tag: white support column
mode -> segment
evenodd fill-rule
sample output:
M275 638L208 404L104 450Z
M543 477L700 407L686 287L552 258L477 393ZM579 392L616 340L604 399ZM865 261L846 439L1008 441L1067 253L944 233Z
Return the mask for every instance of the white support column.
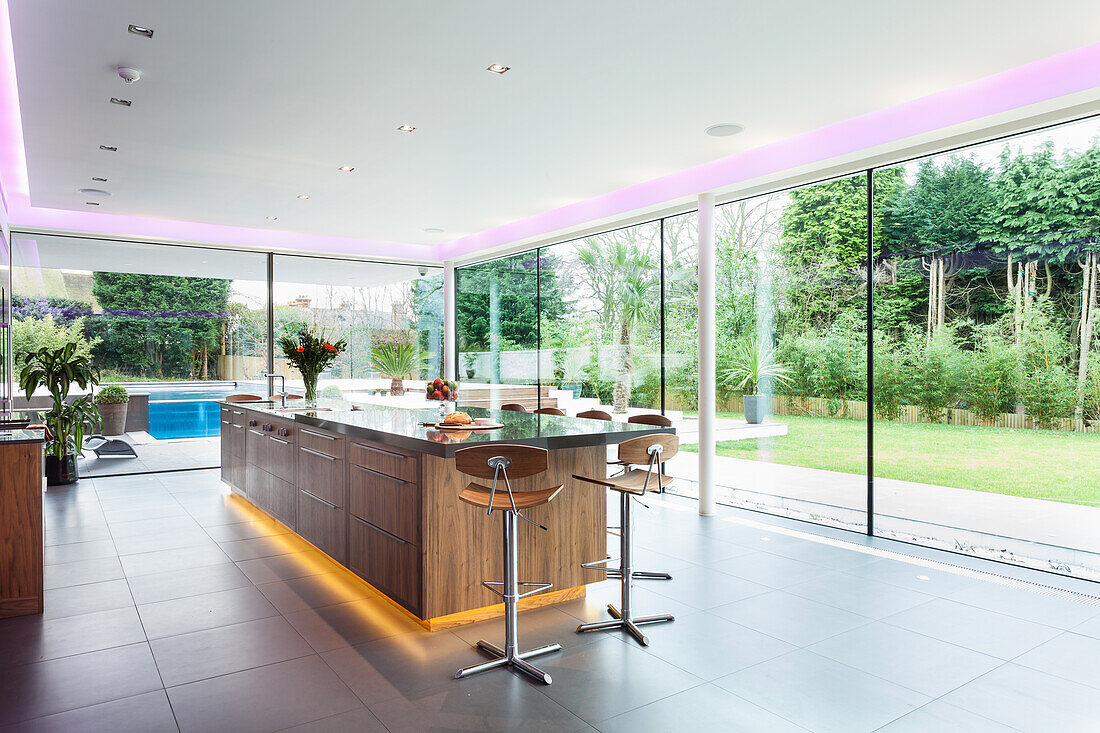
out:
M444 378L453 381L457 381L456 376L458 372L456 363L457 358L456 339L456 275L453 261L444 261L443 284L444 355L443 353Z
M712 515L716 513L714 492L716 440L716 297L715 293L716 263L714 214L714 194L705 193L698 196L698 318L699 394L698 415L699 439L698 465L699 515Z

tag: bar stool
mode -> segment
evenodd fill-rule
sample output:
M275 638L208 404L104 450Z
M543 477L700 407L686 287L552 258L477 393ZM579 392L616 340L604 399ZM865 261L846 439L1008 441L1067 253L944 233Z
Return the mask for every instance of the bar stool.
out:
M539 408L534 411L535 414L551 415L560 416L566 416L566 413L562 410L558 408L554 407L546 407L544 408Z
M601 479L577 475L572 478L609 488L620 493L621 528L620 535L620 548L621 608L616 609L613 604L608 604L608 610L615 620L583 624L577 628L578 633L622 627L644 645L649 645L648 639L637 626L675 620L671 613L637 617L633 616L632 601L633 580L638 574L633 568L632 528L631 503L650 490L660 490L672 480L661 474L659 468L662 461L672 457L678 452L679 439L676 435L658 434L631 439L619 445L619 458L629 465L646 465L645 469L631 469L619 476ZM613 558L582 564L585 569L596 569Z
M606 412L598 410L589 410L581 412L576 415L577 418L593 419L607 421L612 421L612 416Z
M225 397L224 401L228 403L237 403L261 401L263 399L259 396L248 394L233 394Z
M627 422L633 424L642 424L663 427L672 427L672 421L666 416L658 414L639 414L628 417Z
M527 408L523 405L519 403L507 403L501 405L500 409L510 411L521 412L525 413L528 412Z
M454 456L457 470L467 475L493 480L490 487L471 482L459 495L460 501L485 509L488 515L499 510L503 520L503 539L504 581L484 581L483 586L505 599L505 644L503 649L484 640L477 641L477 649L493 658L489 661L459 669L455 674L456 679L470 676L487 670L511 666L546 684L553 683L550 675L525 661L530 658L561 650L560 644L552 644L522 652L518 651L518 629L517 606L519 599L551 588L553 584L518 581L518 546L517 519L522 519L544 530L548 529L523 515L520 510L547 504L562 491L563 485L541 490L513 492L509 479L524 478L545 472L548 467L547 451L541 448L518 445L486 445L457 450ZM519 592L520 586L533 588L523 593ZM503 490L498 491L498 483L503 480Z

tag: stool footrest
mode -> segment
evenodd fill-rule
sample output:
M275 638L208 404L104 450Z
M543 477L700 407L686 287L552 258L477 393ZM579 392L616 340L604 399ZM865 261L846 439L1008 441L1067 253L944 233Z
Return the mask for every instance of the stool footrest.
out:
M553 587L553 583L533 582L518 582L517 585L523 587L532 587L532 590L520 594L515 597L519 599L547 590ZM507 598L507 594L493 586L504 586L503 581L483 581L481 585L502 598Z

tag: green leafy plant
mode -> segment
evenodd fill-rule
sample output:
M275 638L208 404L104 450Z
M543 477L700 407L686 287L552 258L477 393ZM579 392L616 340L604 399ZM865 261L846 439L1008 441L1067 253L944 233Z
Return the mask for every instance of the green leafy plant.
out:
M410 343L385 343L373 347L371 351L371 367L382 373L384 377L391 379L390 394L398 396L405 394L403 380L418 370L426 359L427 355L421 352L417 344Z
M346 341L342 339L330 341L323 330L315 332L303 327L293 336L283 336L278 340L278 344L287 360L301 373L305 388L305 399L311 401L316 399L317 378L347 347Z
M787 366L778 361L775 349L769 344L762 343L756 335L741 338L736 343L726 362L719 370L719 381L726 387L749 394L756 395L761 381L771 380L778 385L784 384L790 380L790 372Z
M130 398L128 393L122 385L112 384L104 387L95 395L94 400L95 404L123 404L128 403Z
M52 400L51 408L45 415L45 421L53 436L46 446L47 454L60 459L81 451L86 424L93 430L100 424L100 417L90 394L66 403L73 384L78 385L82 389L89 389L98 383L98 374L88 358L77 353L77 344L71 342L58 349L43 348L25 355L19 378L19 385L29 402L37 388L44 388L50 393Z

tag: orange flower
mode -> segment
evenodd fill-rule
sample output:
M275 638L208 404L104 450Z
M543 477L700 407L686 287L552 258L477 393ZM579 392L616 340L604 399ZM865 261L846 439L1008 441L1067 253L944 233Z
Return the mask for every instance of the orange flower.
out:
M299 347L296 351L299 353L305 352L303 347Z
M326 342L323 345L325 349L329 350L330 351L335 352L338 350L334 346Z

